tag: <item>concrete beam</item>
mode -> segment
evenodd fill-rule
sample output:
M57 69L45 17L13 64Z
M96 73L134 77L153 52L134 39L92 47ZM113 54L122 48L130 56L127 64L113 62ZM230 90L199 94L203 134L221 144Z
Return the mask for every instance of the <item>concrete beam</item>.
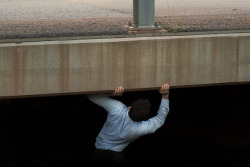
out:
M235 34L222 34L200 35L178 36L143 37L131 38L95 39L59 41L24 42L20 43L4 43L0 44L0 98L31 96L89 93L102 91L107 92L115 89L119 85L123 85L128 91L159 88L164 82L168 82L172 87L184 87L206 85L228 84L233 83L250 83L250 33L237 33Z

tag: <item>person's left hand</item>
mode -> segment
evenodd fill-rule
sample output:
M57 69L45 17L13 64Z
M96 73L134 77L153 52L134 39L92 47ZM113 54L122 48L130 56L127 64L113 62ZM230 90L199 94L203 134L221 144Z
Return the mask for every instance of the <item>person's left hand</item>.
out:
M121 86L120 86L114 91L113 96L121 96L124 92L124 88Z

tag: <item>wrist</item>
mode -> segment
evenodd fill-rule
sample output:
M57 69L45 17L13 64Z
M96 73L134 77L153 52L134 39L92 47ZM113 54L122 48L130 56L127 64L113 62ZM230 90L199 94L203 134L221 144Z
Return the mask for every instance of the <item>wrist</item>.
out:
M164 94L166 95L162 94L162 99L168 99L168 94Z

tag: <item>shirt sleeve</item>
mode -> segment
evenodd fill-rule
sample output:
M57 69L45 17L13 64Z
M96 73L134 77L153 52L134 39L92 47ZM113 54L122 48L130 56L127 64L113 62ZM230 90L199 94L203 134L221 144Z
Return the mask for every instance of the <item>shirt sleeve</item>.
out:
M137 132L139 135L139 136L147 134L153 133L163 125L165 121L167 114L168 116L169 110L169 100L167 99L162 99L160 104L159 109L156 116L153 117L146 121L140 122L140 124Z
M87 95L87 98L94 103L102 107L110 114L118 114L118 112L122 110L123 106L123 105L124 104L119 101L111 98L106 94L89 94L91 95Z

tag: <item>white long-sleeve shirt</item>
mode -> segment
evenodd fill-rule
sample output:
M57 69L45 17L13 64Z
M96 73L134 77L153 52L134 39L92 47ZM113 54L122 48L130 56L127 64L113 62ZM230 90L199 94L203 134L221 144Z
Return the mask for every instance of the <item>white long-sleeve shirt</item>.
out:
M101 130L96 138L95 146L97 149L110 150L114 151L119 152L123 151L129 143L140 137L144 135L153 133L164 124L166 117L169 112L169 99L162 99L159 108L157 115L151 118L146 121L138 122L131 120L128 114L129 110L128 107L121 102L117 100L111 98L105 94L93 94L91 95L87 95L88 99L94 103L104 108L108 113L107 118Z

